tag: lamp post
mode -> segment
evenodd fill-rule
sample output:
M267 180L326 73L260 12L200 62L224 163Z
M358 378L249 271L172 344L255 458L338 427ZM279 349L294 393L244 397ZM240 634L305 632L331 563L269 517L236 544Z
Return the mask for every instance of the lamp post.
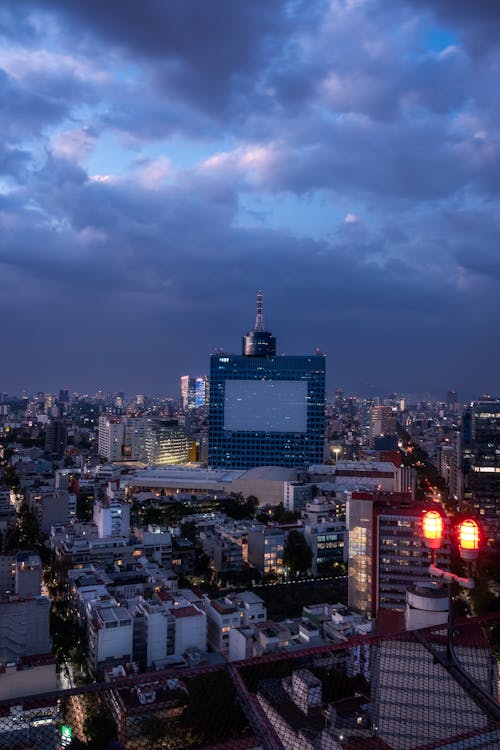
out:
M479 542L479 528L477 523L472 519L465 520L459 525L458 532L460 557L467 563L469 576L465 578L444 570L435 565L435 551L441 547L444 527L443 518L439 512L431 510L424 513L422 527L425 544L431 551L431 563L429 567L430 576L441 579L448 584L448 623L447 656L449 660L455 661L455 656L453 652L452 588L453 581L465 589L473 589L475 584L471 576L471 563L478 558Z

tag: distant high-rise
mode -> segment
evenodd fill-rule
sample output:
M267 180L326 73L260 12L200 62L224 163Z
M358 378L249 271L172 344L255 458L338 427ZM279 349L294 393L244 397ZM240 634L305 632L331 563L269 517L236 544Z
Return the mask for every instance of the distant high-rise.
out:
M264 329L262 311L262 293L258 292L255 328L243 338L243 353L239 355L218 353L211 356L209 423L209 464L217 468L245 469L267 465L298 467L323 462L325 410L325 359L323 355L295 356L276 355L276 339Z
M461 502L463 498L463 477L462 454L462 434L458 431L454 431L449 433L445 440L437 449L437 460L436 464L440 474L444 478L447 483L450 497L456 501Z
M187 375L183 375L180 380L181 393L182 409L184 410L194 408L195 392L195 386L194 377Z
M124 422L118 417L112 417L108 413L99 417L98 448L98 454L110 461L122 461L122 452L124 441Z
M370 440L373 447L376 438L382 436L386 437L396 435L397 424L395 414L391 406L372 406L370 412Z
M195 380L195 407L199 408L205 405L206 401L207 391L207 377L197 377Z
M60 403L68 404L69 402L69 390L67 389L60 389L59 391L59 395L58 399Z
M205 405L206 399L207 381L207 377L194 377L189 375L181 376L181 390L182 410L190 410L195 408L199 408Z
M45 451L48 453L59 457L63 456L67 446L67 429L64 423L59 419L52 419L46 424L45 443Z

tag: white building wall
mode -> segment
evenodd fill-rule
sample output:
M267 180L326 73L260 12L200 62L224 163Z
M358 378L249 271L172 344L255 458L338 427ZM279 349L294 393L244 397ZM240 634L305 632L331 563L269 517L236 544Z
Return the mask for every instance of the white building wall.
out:
M48 597L39 596L29 599L21 599L3 600L0 605L0 660L11 661L23 656L45 654L51 652L51 642L49 628L49 617L50 603Z
M133 646L133 639L132 616L126 621L121 621L117 623L105 623L104 627L99 629L97 639L97 653L98 661L102 662L108 659L119 659L123 657L131 658Z
M56 663L55 662L37 665L22 670L18 670L16 665L6 667L5 671L0 673L0 700L4 700L47 692L51 692L56 691L58 686L57 682Z
M188 617L176 617L175 622L175 656L180 658L187 648L196 647L204 654L207 649L207 618L204 612L198 611L198 614Z
M122 450L124 442L124 424L115 418L104 415L99 418L98 443L98 452L101 457L105 458L109 461L120 461L122 458Z
M165 659L167 655L168 613L164 608L157 607L157 611L149 611L147 617L147 666L150 667L154 661L159 661Z
M230 631L229 646L229 661L237 661L253 657L253 639L250 634L252 629L248 628L234 628Z
M94 504L94 511L93 520L97 527L98 531L98 536L100 539L111 536L128 536L130 531L130 505L121 501L109 500L103 502L96 500Z

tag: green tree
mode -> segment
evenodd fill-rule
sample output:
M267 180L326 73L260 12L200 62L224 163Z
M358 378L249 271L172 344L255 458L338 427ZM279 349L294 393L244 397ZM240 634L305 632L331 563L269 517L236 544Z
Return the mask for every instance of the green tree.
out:
M192 521L184 522L180 527L181 533L184 538L194 543L196 543L199 538L197 532L196 524Z
M304 573L311 567L312 555L311 549L308 545L303 534L297 530L293 530L289 532L285 545L283 558L285 566L289 567L292 573Z
M83 723L83 728L87 738L87 747L91 750L100 750L105 747L108 741L116 738L117 734L116 726L108 707L100 696L93 696L86 696L88 706L86 716Z

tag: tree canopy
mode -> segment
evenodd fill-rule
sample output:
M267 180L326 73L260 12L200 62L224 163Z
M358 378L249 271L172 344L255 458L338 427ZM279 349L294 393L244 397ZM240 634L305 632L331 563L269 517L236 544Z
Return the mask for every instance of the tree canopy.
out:
M284 548L284 562L285 566L289 567L292 573L303 573L310 569L312 560L312 552L305 539L304 535L299 530L291 530L288 535Z

